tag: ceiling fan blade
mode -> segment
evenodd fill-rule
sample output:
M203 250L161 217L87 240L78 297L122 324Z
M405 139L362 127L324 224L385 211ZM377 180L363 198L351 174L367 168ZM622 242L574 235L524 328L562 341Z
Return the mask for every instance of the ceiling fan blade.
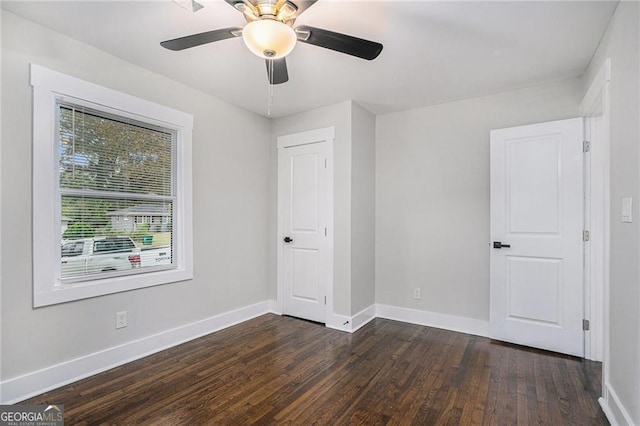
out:
M323 29L307 26L300 26L295 28L299 41L329 49L368 60L374 60L381 52L384 46L379 43Z
M241 33L242 28L238 27L230 27L201 33L200 33L174 39L161 42L161 46L170 50L178 51L197 46L218 41L236 37Z
M286 58L285 57L277 59L266 59L267 73L270 84L281 84L286 82L289 80L286 62Z
M241 3L244 1L242 0L226 0L224 1L233 7L236 8L235 4L237 3Z

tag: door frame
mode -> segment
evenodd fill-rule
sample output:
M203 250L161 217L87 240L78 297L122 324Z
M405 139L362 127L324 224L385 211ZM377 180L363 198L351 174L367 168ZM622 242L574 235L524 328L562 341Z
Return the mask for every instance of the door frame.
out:
M610 256L610 102L611 60L607 57L586 93L580 105L580 114L585 120L585 139L590 142L590 149L585 155L585 227L590 233L589 241L585 246L585 268L584 307L585 319L590 320L590 330L585 333L585 358L603 362L603 387L608 383L609 372L608 368L609 352L608 336L609 332L609 278ZM600 122L595 121L595 117L601 117Z
M277 171L277 283L276 306L280 313L284 313L284 281L283 266L284 258L283 251L284 225L282 221L284 205L284 201L281 195L284 191L281 175L284 171L283 166L280 162L280 150L297 146L319 143L326 143L327 151L326 181L327 193L326 207L327 215L326 221L327 225L326 257L327 263L327 278L325 292L326 297L325 312L325 322L329 321L333 312L334 284L334 169L333 163L335 131L335 127L327 127L318 129L277 137L278 162Z

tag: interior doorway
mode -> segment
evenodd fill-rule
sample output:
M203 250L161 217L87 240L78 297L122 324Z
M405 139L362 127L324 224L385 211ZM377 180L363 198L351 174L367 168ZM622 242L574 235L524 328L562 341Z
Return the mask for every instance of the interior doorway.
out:
M333 128L327 128L278 137L278 303L283 314L323 323L327 320L327 308L332 295L333 273L333 167Z

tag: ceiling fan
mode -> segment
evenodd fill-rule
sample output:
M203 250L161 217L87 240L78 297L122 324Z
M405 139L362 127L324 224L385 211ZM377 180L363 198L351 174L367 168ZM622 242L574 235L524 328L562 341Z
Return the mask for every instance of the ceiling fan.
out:
M294 21L307 9L318 0L224 0L243 14L248 23L243 27L229 27L191 35L161 42L161 46L170 50L178 51L205 44L236 37L242 37L249 50L266 60L269 84L280 84L288 81L288 72L285 58L293 49L297 41L318 46L367 60L373 60L382 52L383 44L319 28L303 25L293 28Z

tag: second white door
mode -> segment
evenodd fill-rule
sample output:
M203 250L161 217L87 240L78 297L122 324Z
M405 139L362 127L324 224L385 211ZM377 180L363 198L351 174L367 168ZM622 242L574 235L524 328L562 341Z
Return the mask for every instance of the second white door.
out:
M308 133L279 138L279 144L286 145L289 141L289 146L279 146L279 208L281 256L281 269L283 313L293 316L324 323L327 289L329 281L329 248L328 244L329 186L328 171L329 143L324 137L313 137L310 143L306 138L316 133Z
M580 118L491 131L491 221L490 320L492 338L578 356L583 356L583 193L583 121Z

